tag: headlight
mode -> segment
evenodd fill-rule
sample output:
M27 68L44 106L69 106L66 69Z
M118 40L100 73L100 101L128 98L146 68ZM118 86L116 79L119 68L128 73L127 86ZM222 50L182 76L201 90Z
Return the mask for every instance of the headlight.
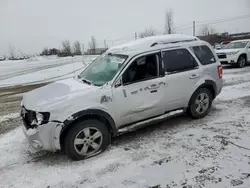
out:
M233 52L228 52L227 55L234 55L238 53L240 51L237 51Z
M50 115L50 113L46 112L36 112L36 115L37 125L39 125L43 124L48 123Z
M42 114L38 112L36 112L36 116L37 124L40 125L41 125L44 119L44 118L43 114Z

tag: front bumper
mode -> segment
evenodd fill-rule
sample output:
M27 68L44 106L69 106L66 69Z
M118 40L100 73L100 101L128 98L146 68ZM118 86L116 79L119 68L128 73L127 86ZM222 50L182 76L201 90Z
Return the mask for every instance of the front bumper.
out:
M50 122L46 124L40 125L35 128L26 128L24 121L22 124L22 128L25 135L28 140L30 145L36 150L41 150L52 151L54 152L58 150L61 150L60 143L60 134L62 127L63 124L61 123L54 122Z
M228 57L228 54L226 58L219 58L219 59L222 65L223 64L236 64L238 60L238 56L236 55L229 55Z

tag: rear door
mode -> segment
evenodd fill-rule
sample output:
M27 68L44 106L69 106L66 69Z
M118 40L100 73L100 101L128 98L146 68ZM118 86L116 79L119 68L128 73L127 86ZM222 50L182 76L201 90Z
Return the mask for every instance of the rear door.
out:
M199 81L201 77L201 70L198 64L195 59L190 53L187 49L176 49L170 50L162 51L163 62L164 62L166 84L165 93L166 97L165 104L165 111L175 110L176 109L186 107L191 96L194 91L197 87Z

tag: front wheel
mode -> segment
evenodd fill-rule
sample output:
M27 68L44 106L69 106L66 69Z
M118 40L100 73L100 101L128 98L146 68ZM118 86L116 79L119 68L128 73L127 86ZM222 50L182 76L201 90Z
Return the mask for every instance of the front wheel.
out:
M207 115L211 109L212 103L212 95L210 91L208 89L204 88L200 88L194 93L190 100L189 108L188 109L188 113L191 117L196 119L201 118Z
M98 154L106 149L110 143L110 133L108 129L105 124L99 121L95 120L84 120L86 121L79 122L73 125L71 126L73 126L69 131L65 137L64 144L64 149L66 153L71 159L76 160L80 160L91 157Z
M238 60L237 62L237 66L240 68L243 68L246 64L246 58L245 57L241 55Z

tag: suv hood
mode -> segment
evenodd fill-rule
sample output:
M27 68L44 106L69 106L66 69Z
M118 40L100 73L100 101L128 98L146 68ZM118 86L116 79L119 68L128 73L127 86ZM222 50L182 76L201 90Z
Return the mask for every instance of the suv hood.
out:
M31 91L25 94L24 94L23 98L22 103L25 107L26 108L30 110L42 112L45 112L49 110L54 106L59 103L60 103L73 99L80 97L84 99L91 97L92 96L87 94L91 93L95 93L96 90L99 90L99 87L94 86L79 82L78 80L71 78L72 79L68 79L56 82Z
M221 50L216 50L217 55L219 53L228 53L240 51L242 49L219 49Z

